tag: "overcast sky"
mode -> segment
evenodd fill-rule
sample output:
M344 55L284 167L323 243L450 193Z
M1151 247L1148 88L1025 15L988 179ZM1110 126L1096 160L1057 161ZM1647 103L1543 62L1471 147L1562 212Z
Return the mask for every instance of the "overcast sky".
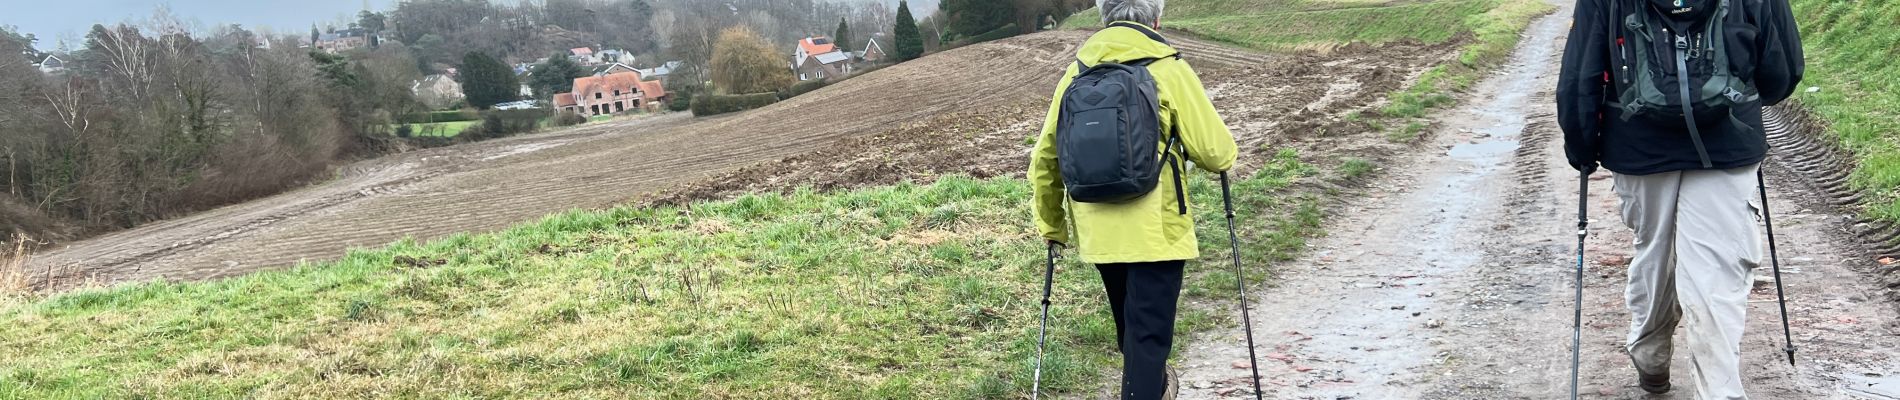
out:
M62 38L79 41L92 24L146 20L161 5L169 7L173 14L201 29L224 24L237 23L252 29L268 27L279 33L306 33L312 23L329 24L347 16L351 18L364 7L365 0L0 0L0 25L11 25L23 32L37 35L40 40L36 47L43 49L55 49ZM371 7L379 10L389 8L396 0L368 0ZM81 43L68 43L76 48Z
M36 35L40 41L34 46L45 51L59 49L61 39L69 40L68 46L75 48L82 45L84 35L94 23L140 22L150 18L160 6L168 7L173 14L198 29L206 30L219 25L237 23L251 29L268 28L278 34L305 34L313 22L320 25L347 24L367 3L370 8L381 11L391 9L397 0L0 0L0 25L16 26L22 32ZM920 18L933 12L939 0L912 0L913 11ZM849 2L877 1L895 6L897 0L829 0Z

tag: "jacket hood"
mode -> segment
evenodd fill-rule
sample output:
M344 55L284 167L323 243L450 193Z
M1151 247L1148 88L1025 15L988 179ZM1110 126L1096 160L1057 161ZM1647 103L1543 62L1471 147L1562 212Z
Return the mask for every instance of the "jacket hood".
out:
M1122 62L1145 58L1161 58L1177 55L1178 51L1171 47L1162 36L1151 28L1130 22L1117 22L1109 27L1098 31L1087 40L1078 51L1077 58L1085 64L1093 65L1105 61Z

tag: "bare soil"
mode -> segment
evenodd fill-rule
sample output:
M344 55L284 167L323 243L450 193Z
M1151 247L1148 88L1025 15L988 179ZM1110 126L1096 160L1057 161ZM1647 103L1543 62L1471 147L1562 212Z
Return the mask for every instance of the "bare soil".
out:
M1303 259L1280 267L1269 287L1254 294L1254 327L1267 399L1548 399L1568 396L1574 286L1577 174L1564 164L1550 93L1569 17L1567 8L1534 24L1509 65L1477 86L1463 106L1440 117L1441 127L1388 175L1358 196ZM1878 265L1850 234L1852 219L1817 195L1819 190L1781 166L1789 157L1779 148L1769 167L1772 202L1800 365L1790 368L1781 351L1781 328L1771 283L1761 279L1751 300L1744 348L1745 384L1756 399L1876 398L1900 371L1893 349L1900 341L1896 305L1881 294L1887 289L1870 278ZM1675 391L1649 396L1635 387L1635 375L1622 348L1629 320L1622 298L1632 235L1614 214L1616 203L1605 172L1592 178L1584 303L1581 390L1584 398L1693 399L1687 351L1677 353ZM1245 346L1237 326L1195 337L1180 357L1185 399L1252 398Z

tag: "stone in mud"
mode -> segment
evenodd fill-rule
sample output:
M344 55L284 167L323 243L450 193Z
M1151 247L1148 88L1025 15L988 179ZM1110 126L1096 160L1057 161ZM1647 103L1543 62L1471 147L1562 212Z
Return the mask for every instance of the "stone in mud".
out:
M1423 325L1427 328L1431 328L1434 329L1442 327L1444 324L1444 322L1436 319L1430 319Z
M1242 360L1236 360L1231 363L1231 367L1235 369L1249 369L1252 367L1252 363L1248 361Z
M1598 263L1603 266L1619 267L1628 265L1631 260L1630 256L1620 255L1608 255L1597 258Z

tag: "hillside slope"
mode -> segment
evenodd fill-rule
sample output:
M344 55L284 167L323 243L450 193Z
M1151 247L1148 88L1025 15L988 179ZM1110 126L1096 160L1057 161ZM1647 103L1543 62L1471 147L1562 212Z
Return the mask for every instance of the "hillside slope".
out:
M456 232L493 230L569 208L603 208L654 190L735 168L813 150L832 140L885 130L932 115L1046 96L1056 77L1049 73L1066 63L1085 32L1051 32L956 49L913 62L888 67L763 109L732 116L697 120L674 116L584 127L577 130L429 150L359 163L331 183L53 248L36 257L30 269L38 287L66 287L88 281L107 283L160 279L197 280L338 257L349 247L379 246L404 237L433 238Z
M1900 51L1900 31L1892 28L1900 18L1900 3L1887 1L1849 2L1810 0L1792 0L1792 5L1802 31L1808 64L1808 74L1803 86L1815 89L1798 91L1795 97L1797 103L1823 120L1826 137L1848 151L1857 162L1852 175L1852 185L1865 194L1863 214L1891 223L1900 223L1900 146L1895 139L1900 133L1900 64L1893 63L1893 56Z

